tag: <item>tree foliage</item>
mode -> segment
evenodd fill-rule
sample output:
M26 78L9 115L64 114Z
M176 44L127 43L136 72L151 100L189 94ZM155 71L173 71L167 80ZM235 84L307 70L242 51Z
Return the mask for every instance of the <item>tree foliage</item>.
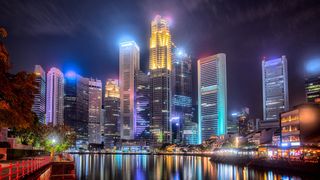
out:
M14 74L8 73L11 67L10 63L9 54L5 47L3 42L7 35L6 31L2 28L0 28L0 36L1 40L0 45L0 127L18 128L16 129L22 128L22 129L31 127L35 116L31 109L34 101L34 95L37 91L37 87L38 85L35 81L35 75L32 73L21 72Z

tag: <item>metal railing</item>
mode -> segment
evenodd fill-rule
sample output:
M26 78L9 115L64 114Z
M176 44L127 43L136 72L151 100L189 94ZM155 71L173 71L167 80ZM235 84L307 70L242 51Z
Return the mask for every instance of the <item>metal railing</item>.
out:
M43 167L51 162L51 160L50 156L44 156L42 157L38 157L27 160L17 161L12 163L4 164L0 164L0 180L5 179L10 179L8 180L16 179L20 179L26 176L27 175L29 175L34 172Z

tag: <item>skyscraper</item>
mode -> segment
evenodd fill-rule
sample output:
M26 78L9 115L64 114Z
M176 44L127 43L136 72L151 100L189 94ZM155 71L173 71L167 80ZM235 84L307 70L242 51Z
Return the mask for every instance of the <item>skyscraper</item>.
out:
M226 54L221 53L211 56L199 59L197 63L198 75L197 74L198 80L198 130L199 128L198 137L198 144L214 135L218 136L226 134L227 108L227 93L226 70Z
M192 123L193 116L192 107L192 77L191 58L186 53L178 49L174 52L174 56L172 66L172 100L171 125L172 143L179 143L183 141L185 144L190 143L187 137L185 136L189 136L192 128L187 126L194 126L194 123ZM192 134L195 136L197 134Z
M65 74L64 95L64 124L72 128L76 133L76 147L87 148L88 142L88 130L89 108L89 79L83 77L79 75L74 72L68 72Z
M151 76L151 127L151 131L156 142L170 142L170 131L169 127L170 113L170 101L171 97L170 86L171 62L172 58L171 49L172 44L171 39L171 35L169 29L169 24L168 20L161 17L162 16L157 15L151 23L150 51L149 64L149 68Z
M264 116L262 124L263 128L279 128L280 126L279 116L281 112L287 111L289 107L288 85L287 64L287 60L285 56L276 59L268 60L263 59L262 64L262 69L263 91L263 110Z
M136 104L136 117L135 134L135 138L138 139L149 139L150 133L150 84L150 80L148 75L141 71L137 71L139 72L136 75L136 94L135 98Z
M46 101L46 74L42 67L40 65L36 65L34 71L35 76L36 74L36 80L34 80L38 83L39 87L37 88L38 90L39 91L35 94L34 103L32 107L32 111L37 115L39 122L44 123L45 123L45 119Z
M88 131L88 136L89 144L92 143L97 144L101 143L101 133L100 120L102 104L102 85L101 80L94 79L90 78L89 81L89 112Z
M104 133L104 143L106 147L113 147L115 144L117 139L119 139L120 134L119 119L120 113L119 115L120 107L120 93L118 80L112 79L108 79L106 82L105 90L104 105L105 112Z
M119 55L119 62L120 66L119 73L120 82L119 80L120 90L120 117L121 139L134 139L135 121L136 116L135 95L136 84L135 83L135 76L138 71L140 67L139 47L137 45L134 41L128 41L120 44Z
M52 67L47 74L47 85L46 90L47 88L46 99L46 122L47 124L51 124L54 126L58 124L63 124L63 119L64 99L64 76L62 72L58 69L54 67Z
M307 77L305 80L305 85L306 101L311 103L315 102L319 103L320 101L320 75L314 75Z

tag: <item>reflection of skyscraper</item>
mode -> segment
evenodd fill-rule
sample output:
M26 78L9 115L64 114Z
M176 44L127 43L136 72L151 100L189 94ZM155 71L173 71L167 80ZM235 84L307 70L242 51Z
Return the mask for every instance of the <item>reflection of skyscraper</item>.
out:
M88 115L89 107L88 103L89 99L89 79L81 76L73 72L67 72L65 75L64 94L65 92L64 99L64 124L72 128L76 133L76 143L77 147L81 147L86 148L88 144Z
M263 91L263 103L264 117L263 121L264 127L279 127L279 116L281 112L288 110L289 106L288 86L287 65L287 60L285 56L276 59L268 60L262 60L262 69Z
M190 143L189 141L190 137L186 138L186 137L191 135L190 132L195 133L189 126L194 126L194 123L192 123L193 114L192 113L192 79L191 58L181 50L177 50L174 54L174 57L172 65L172 104L171 121L172 143L179 143L182 141L185 143ZM195 136L197 134L192 134Z
M40 65L36 65L35 68L34 73L36 76L36 82L38 83L39 87L38 86L38 91L35 95L34 102L32 109L32 110L37 116L39 120L39 122L44 123L45 123L46 97L46 74L42 67Z
M52 68L51 68L47 74L47 84L46 91L47 89L46 100L46 123L49 124L55 125L59 124L63 124L63 118L64 98L64 77L62 72L58 69L54 67Z
M147 75L141 71L139 71L136 75L136 94L135 98L136 106L136 123L135 128L136 126L135 133L135 138L142 138L144 139L149 138L150 134L149 125L150 127L150 80L148 76L149 75Z
M100 120L102 104L102 84L100 80L90 78L89 81L89 112L88 131L88 137L89 143L93 143L98 144L96 143L101 143L101 133Z
M105 112L104 133L104 143L106 147L112 147L115 145L115 141L119 138L120 133L119 128L120 130L119 124L119 120L120 102L120 98L119 85L118 80L112 79L108 79L106 82L105 90L104 105Z
M140 67L139 56L139 48L134 41L127 41L129 42L124 42L120 44L119 55L119 66L120 64L119 74L120 82L119 80L120 90L120 107L121 139L134 139L135 121L136 116L135 95L136 84L135 83L135 76L138 71Z
M150 51L149 65L149 69L151 74L151 96L152 100L151 109L151 130L157 142L169 142L170 138L169 124L170 114L170 82L171 60L172 59L171 48L172 43L169 28L169 24L167 19L162 18L158 14L151 23Z
M227 93L226 70L226 55L222 53L204 58L199 59L197 63L198 73L198 114L199 112L198 121L199 137L198 144L214 135L224 135L226 132L227 103Z
M313 75L315 76L311 76L305 79L305 85L306 101L309 102L320 102L320 75Z

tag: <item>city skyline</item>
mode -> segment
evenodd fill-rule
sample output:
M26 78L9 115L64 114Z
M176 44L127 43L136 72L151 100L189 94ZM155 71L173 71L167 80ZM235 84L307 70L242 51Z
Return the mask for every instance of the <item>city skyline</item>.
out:
M228 71L228 96L235 101L228 103L229 114L244 106L248 106L252 111L252 115L262 118L262 93L252 96L252 92L261 92L262 88L258 82L262 79L260 65L263 55L270 59L285 54L289 60L288 71L289 81L290 105L292 106L304 101L304 75L308 69L305 65L305 61L317 60L319 45L315 34L319 29L319 25L312 23L319 13L313 9L320 6L317 2L300 3L296 1L286 1L282 2L272 1L262 3L254 2L232 3L228 1L218 4L202 2L192 3L182 2L180 7L180 3L174 2L161 2L157 5L143 2L132 5L131 3L122 5L115 2L109 2L105 4L88 5L86 12L98 12L107 9L100 14L92 13L82 17L76 12L82 12L80 8L82 4L63 3L65 9L58 3L43 2L33 6L34 10L28 6L3 3L1 14L7 20L1 19L1 23L7 28L10 36L7 41L15 71L22 70L27 70L31 72L34 64L40 64L47 70L52 66L59 67L64 72L72 69L86 77L93 76L104 81L108 78L117 78L118 70L118 60L117 47L122 38L130 37L137 42L141 48L141 64L144 71L148 68L148 47L149 21L157 14L170 17L174 42L178 46L183 47L194 57L193 61L206 55L223 52L228 55L227 67ZM287 19L281 18L290 15L292 10L298 14ZM20 19L25 21L28 25L18 27ZM42 15L51 20L47 22L38 18ZM13 7L22 14L14 14ZM236 88L240 89L236 93L230 90ZM114 18L107 18L110 11ZM101 64L98 68L89 64ZM247 72L252 72L258 76L251 76ZM56 16L55 12L65 12ZM272 23L276 17L278 23ZM233 6L233 11L226 9ZM219 24L219 28L215 28L215 24ZM82 23L87 28L81 28ZM201 15L195 15L201 11ZM110 10L111 6L116 8ZM74 20L75 23L68 23ZM87 43L79 43L83 41Z

